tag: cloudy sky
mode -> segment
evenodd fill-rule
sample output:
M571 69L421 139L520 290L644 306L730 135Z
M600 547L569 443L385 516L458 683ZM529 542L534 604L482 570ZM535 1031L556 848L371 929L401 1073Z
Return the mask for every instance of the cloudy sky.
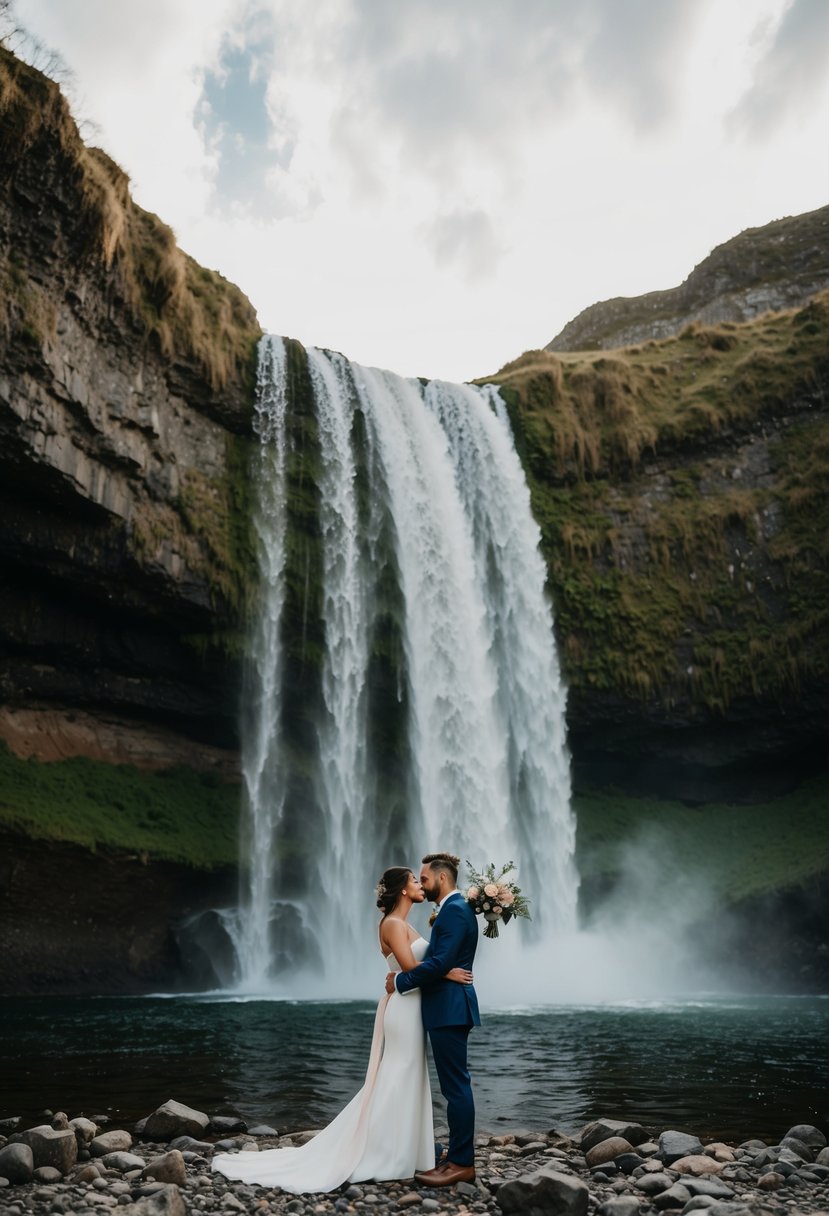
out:
M73 106L97 127L93 136L131 175L136 201L171 223L184 250L238 283L254 302L265 328L401 372L465 380L491 371L526 349L543 345L578 311L599 299L674 286L716 245L745 228L829 204L829 2L821 0L140 0L16 0L17 19L60 54L74 73Z

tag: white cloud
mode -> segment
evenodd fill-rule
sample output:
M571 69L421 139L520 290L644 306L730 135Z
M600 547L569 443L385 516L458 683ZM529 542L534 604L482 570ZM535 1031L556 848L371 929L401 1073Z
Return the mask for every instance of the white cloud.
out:
M234 280L249 294L266 326L405 373L463 378L485 373L527 347L544 344L575 313L596 299L672 286L718 242L742 229L829 202L829 164L819 155L829 116L820 0L580 0L413 0L401 5L378 0L259 0L146 0L141 7L105 0L28 0L23 16L37 34L60 49L77 74L85 111L102 125L102 143L134 178L139 200L173 225L185 249Z

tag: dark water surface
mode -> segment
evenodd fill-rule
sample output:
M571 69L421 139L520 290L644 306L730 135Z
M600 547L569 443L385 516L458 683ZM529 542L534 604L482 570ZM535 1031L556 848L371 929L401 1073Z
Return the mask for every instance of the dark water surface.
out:
M485 1025L472 1035L470 1052L480 1129L559 1128L571 1131L596 1116L634 1117L653 1130L675 1127L738 1141L755 1135L774 1143L795 1122L810 1122L829 1130L829 997L717 998L611 1006L560 1006L486 1012ZM45 1108L99 1114L130 1123L171 1097L211 1113L238 1111L251 1122L266 1121L281 1129L323 1125L362 1084L375 1010L369 1002L299 1002L201 997L149 998L20 998L0 1000L0 1117L19 1114L31 1119ZM433 1082L439 1119L444 1107Z

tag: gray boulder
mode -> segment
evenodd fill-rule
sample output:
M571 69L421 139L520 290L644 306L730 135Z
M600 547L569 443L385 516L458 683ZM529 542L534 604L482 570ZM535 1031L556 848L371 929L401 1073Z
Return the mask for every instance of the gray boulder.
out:
M140 1198L134 1203L117 1207L119 1216L186 1216L186 1207L178 1186L171 1184L163 1187L152 1194Z
M669 1165L674 1161L687 1156L703 1154L703 1146L700 1140L695 1136L675 1130L668 1130L661 1133L658 1140L659 1147L658 1156L664 1164Z
M648 1140L648 1135L639 1124L626 1121L603 1118L586 1125L582 1130L580 1137L580 1149L585 1153L602 1141L614 1137L624 1138L631 1146L635 1146Z
M709 1196L700 1195L692 1197L682 1210L682 1216L686 1216L686 1214L695 1211L702 1211L707 1209L719 1201Z
M703 1196L725 1200L733 1196L734 1192L732 1187L718 1179L693 1177L687 1176L682 1178L682 1185L690 1192L693 1197Z
M248 1134L254 1136L276 1136L279 1134L277 1130L269 1125L263 1124L259 1124L252 1127L248 1128Z
M50 1166L42 1166L34 1170L33 1177L33 1181L42 1185L51 1185L60 1182L63 1176L58 1170Z
M829 1147L822 1149L818 1152L816 1159L817 1164L829 1166Z
M692 1197L688 1189L681 1183L676 1183L656 1196L653 1201L657 1209L661 1211L684 1208Z
M0 1135L7 1135L16 1131L22 1121L22 1117L17 1116L0 1119Z
M637 1189L649 1196L654 1196L669 1188L674 1183L675 1178L665 1173L648 1173L641 1176L635 1180L634 1184Z
M54 1114L51 1121L51 1125L54 1130L65 1130L69 1128L69 1123L68 1116L64 1111L59 1111Z
M114 1169L121 1173L125 1173L131 1170L143 1170L146 1163L144 1159L136 1154L123 1150L119 1150L105 1154L100 1161L106 1169Z
M818 1150L825 1148L827 1145L827 1138L820 1130L812 1125L796 1125L788 1130L784 1139L793 1138L800 1141L811 1148Z
M12 1143L0 1150L0 1176L4 1177L12 1184L23 1184L32 1181L34 1167L34 1160L32 1150L29 1145L22 1143Z
M619 1196L606 1201L598 1208L598 1216L636 1216L640 1208L640 1200L634 1196L628 1195L626 1196Z
M782 1149L788 1149L806 1162L814 1162L815 1152L804 1142L790 1135L788 1135L781 1140L779 1147Z
M133 1140L129 1132L122 1129L117 1129L100 1134L92 1140L89 1146L93 1157L102 1157L113 1152L127 1151L132 1148Z
M143 1170L142 1178L165 1183L174 1183L182 1187L186 1180L186 1171L184 1159L180 1151L173 1149L165 1154L150 1161Z
M48 1125L41 1125L21 1133L16 1137L17 1141L26 1144L31 1148L34 1160L34 1167L50 1166L60 1171L62 1175L67 1174L76 1163L78 1150L76 1136L72 1129L57 1130Z
M197 1137L204 1134L208 1128L210 1120L206 1114L184 1105L173 1100L169 1100L148 1116L144 1124L143 1135L146 1139L165 1142L182 1135L191 1135Z
M505 1213L518 1213L522 1216L587 1216L589 1188L577 1178L545 1167L533 1173L524 1175L500 1186L496 1194L496 1202Z
M90 1120L84 1117L78 1117L69 1121L69 1127L74 1130L79 1150L88 1146L98 1133L98 1128L96 1124Z

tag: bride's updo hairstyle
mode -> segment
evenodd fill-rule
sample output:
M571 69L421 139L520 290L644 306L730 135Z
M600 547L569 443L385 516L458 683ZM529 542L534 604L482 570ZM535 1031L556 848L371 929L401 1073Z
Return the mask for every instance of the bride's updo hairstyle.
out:
M391 867L385 870L376 888L377 900L377 906L386 917L393 909L413 873L408 867Z

